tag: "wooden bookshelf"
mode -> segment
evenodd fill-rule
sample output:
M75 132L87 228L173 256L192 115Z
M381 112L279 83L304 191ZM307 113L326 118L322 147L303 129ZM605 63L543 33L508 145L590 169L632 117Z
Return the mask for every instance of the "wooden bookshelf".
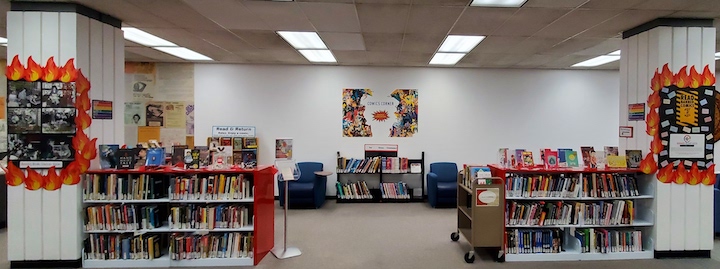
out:
M154 228L138 229L123 229L91 230L81 227L89 239L94 235L105 236L123 235L124 237L145 236L152 236L160 241L161 257L152 259L99 259L90 254L87 243L83 252L83 268L122 268L155 267L163 268L176 267L252 266L258 264L270 251L274 245L273 166L260 166L255 169L195 170L180 170L173 168L164 168L149 170L90 170L83 176L83 187L86 180L102 181L112 177L130 178L150 175L155 180L161 180L168 187L159 191L165 192L152 199L117 199L119 195L105 195L105 199L83 200L85 207L133 205L139 207L152 205L157 206L162 225ZM186 259L171 259L169 239L173 236L218 236L231 235L235 233L252 239L245 245L251 251L244 256L240 251L237 257ZM171 228L168 223L171 207L185 205L195 207L216 207L221 205L245 207L250 214L246 216L250 223L244 226L228 228L199 229ZM168 186L174 177L207 177L211 175L223 176L248 179L251 185L246 190L250 190L252 194L232 199L172 199L172 189ZM121 184L116 190L124 191L126 186ZM237 246L243 246L244 241L236 240ZM89 192L93 192L98 189L92 188ZM108 188L104 188L103 192L107 192Z
M355 198L342 197L339 193L337 196L337 203L396 203L423 202L425 197L424 160L424 152L421 152L421 159L413 159L407 158L408 166L406 171L401 171L395 170L389 171L382 166L382 158L397 158L397 152L379 152L365 151L365 159L377 157L381 163L376 170L364 172L352 172L352 170L337 167L336 171L337 175L337 181L343 185L359 182L363 182L367 185L368 191L372 198L363 197ZM406 197L392 196L383 188L383 184L391 183L397 187L401 181L408 188L403 191L406 195ZM420 173L411 173L410 168L411 164L419 164L420 168ZM341 158L340 152L336 152L339 160ZM382 196L385 192L385 197ZM338 190L336 185L336 192Z
M570 207L571 216L567 217L574 223L558 224L516 223L521 221L510 216L505 218L505 261L560 261L653 259L653 240L654 214L652 208L654 201L654 180L637 169L617 168L594 169L574 168L566 168L544 169L539 167L525 168L508 168L495 165L489 165L492 175L503 179L506 183L506 208L512 210L512 204L525 203L529 205L540 202L553 204L581 206L604 206L603 210L619 203L632 202L634 215L630 215L628 208L622 206L616 215L599 212L611 221L606 225L594 223L585 224L582 219L574 224L577 207ZM587 241L588 249L583 250L582 235L586 232L596 236L606 231L611 234L615 232L628 233L638 232L642 235L636 238L628 237L627 241L618 241L610 235L611 241L622 245L618 248L596 249ZM544 254L542 248L536 250L518 249L523 240L514 236L523 237L530 233L529 239L533 233L558 234L562 241L559 251L555 254L553 249L546 249ZM544 187L542 183L535 185L540 176L558 179L562 176L571 183L554 185L555 189ZM513 185L513 179L519 179L523 190L518 190L517 185ZM533 182L525 184L525 178ZM607 180L604 186L599 180ZM579 230L582 234L574 233ZM610 212L619 208L615 207ZM525 222L531 222L526 218Z

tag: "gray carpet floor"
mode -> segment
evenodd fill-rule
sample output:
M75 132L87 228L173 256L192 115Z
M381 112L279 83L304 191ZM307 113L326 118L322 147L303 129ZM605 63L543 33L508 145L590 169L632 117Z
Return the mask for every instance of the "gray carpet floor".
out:
M350 269L359 268L497 268L509 269L546 268L556 269L599 268L627 269L650 268L654 269L687 268L720 268L720 240L715 239L715 248L712 259L670 259L654 260L528 263L524 262L493 263L489 255L482 253L473 264L466 264L462 257L470 248L467 242L462 239L458 242L451 242L450 234L456 230L456 211L452 209L432 209L426 204L415 203L409 204L337 204L332 200L327 202L323 208L316 210L289 210L289 245L297 247L303 252L301 256L283 260L276 259L272 254L268 254L256 268L261 269L303 269L336 268ZM0 231L0 268L9 268L7 257L7 230ZM282 241L282 209L276 205L276 244L280 245Z

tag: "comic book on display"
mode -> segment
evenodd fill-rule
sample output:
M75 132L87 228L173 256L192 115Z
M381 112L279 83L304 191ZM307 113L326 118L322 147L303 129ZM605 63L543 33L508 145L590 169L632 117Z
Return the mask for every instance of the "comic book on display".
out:
M642 156L642 151L640 150L626 150L627 167L632 168L639 168L640 163L643 157Z
M582 147L581 148L581 153L583 161L583 164L585 168L596 168L596 163L594 159L594 147L590 146L584 146Z
M194 149L199 151L199 157L198 155L199 161L199 167L205 167L209 166L210 162L210 151L208 146L195 146Z
M111 169L117 167L117 160L116 155L119 149L119 145L115 144L107 145L109 144L99 145L100 165L101 169Z
M137 149L118 149L116 153L115 154L117 158L117 168L120 169L130 169L134 168Z
M165 164L165 149L161 147L159 148L153 148L147 149L147 153L146 166L159 166Z
M174 166L182 165L184 167L185 152L188 148L188 146L186 145L176 145L172 147L172 159L171 164Z

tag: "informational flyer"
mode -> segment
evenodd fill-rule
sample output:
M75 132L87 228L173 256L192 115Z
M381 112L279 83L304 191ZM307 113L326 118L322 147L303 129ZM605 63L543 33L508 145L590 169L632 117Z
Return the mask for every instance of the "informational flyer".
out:
M670 134L669 151L669 157L672 158L690 159L693 158L705 158L705 135L701 134Z
M164 127L171 128L179 128L186 129L185 106L183 102L163 102L164 108L163 112L164 116L164 120L165 122Z
M144 104L141 102L125 102L124 121L125 125L145 126L145 117L146 115L143 110Z

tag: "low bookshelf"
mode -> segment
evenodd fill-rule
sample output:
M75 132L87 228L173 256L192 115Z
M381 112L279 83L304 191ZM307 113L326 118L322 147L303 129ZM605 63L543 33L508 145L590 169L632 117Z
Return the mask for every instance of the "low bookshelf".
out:
M653 207L654 197L654 181L650 176L642 174L638 169L618 169L614 168L596 169L568 168L508 168L497 165L489 165L492 175L503 178L505 183L505 261L554 261L652 259L654 255L654 246L652 237L654 217Z
M186 267L249 266L257 265L274 246L273 168L269 166L260 166L254 169L208 170L181 170L168 168L156 170L90 170L83 176L83 214L85 218L82 229L85 234L83 257L83 268Z
M424 173L424 151L419 159L412 159L397 156L397 151L374 151L366 150L364 158L346 158L341 156L340 152L337 152L337 182L335 187L337 194L337 203L381 203L423 202L425 190Z

